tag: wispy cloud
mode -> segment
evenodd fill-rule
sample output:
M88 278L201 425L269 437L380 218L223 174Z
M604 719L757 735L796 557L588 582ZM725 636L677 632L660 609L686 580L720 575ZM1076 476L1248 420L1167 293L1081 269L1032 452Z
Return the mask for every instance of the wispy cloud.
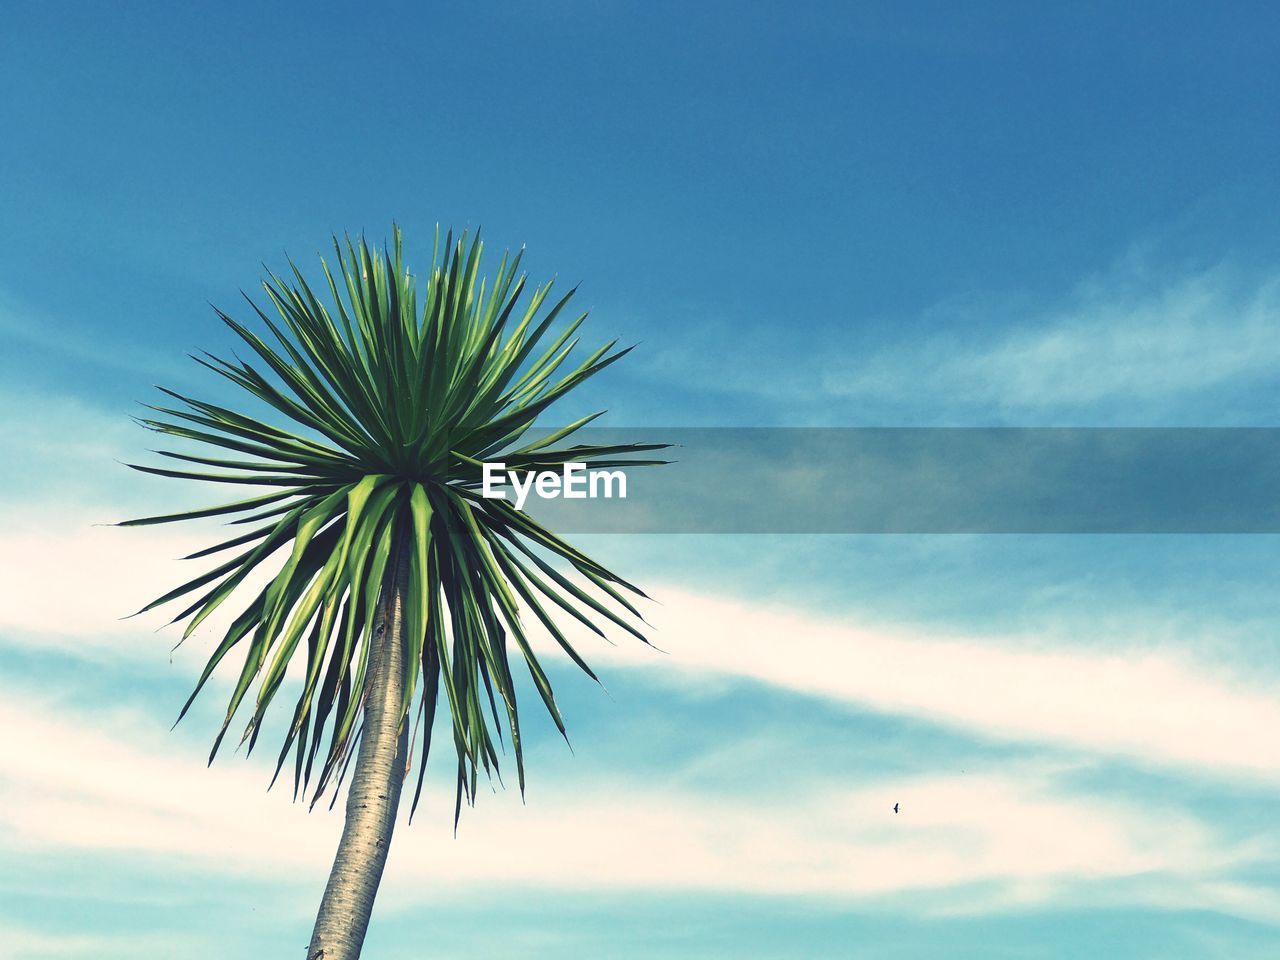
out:
M425 890L499 883L584 889L721 890L882 900L908 893L939 911L987 910L1080 897L1181 907L1197 905L1272 921L1280 917L1273 892L1237 878L1237 867L1275 859L1275 837L1255 834L1244 846L1186 811L1118 793L1083 792L1060 767L1105 757L1264 788L1280 780L1280 749L1266 733L1280 725L1280 705L1273 683L1145 642L1140 636L1103 654L1076 643L1060 622L1018 637L942 636L905 624L854 622L656 583L660 604L648 609L666 656L631 643L608 648L585 636L581 648L608 670L646 670L655 678L763 684L848 707L937 724L977 738L1042 745L1044 761L975 776L921 775L852 784L835 775L804 785L785 802L766 792L710 796L678 782L637 782L621 772L534 793L525 808L510 801L485 804L467 819L460 840L450 838L446 818L404 831L384 901L407 903ZM29 852L161 857L207 871L270 877L292 867L321 877L339 827L337 816L307 816L280 791L264 796L262 768L222 765L206 772L200 752L185 755L148 719L84 711L8 689L0 699L0 727L24 733L0 743L0 843ZM0 638L101 655L158 656L176 637L139 641L139 624L116 619L181 576L173 560L200 542L184 531L91 527L99 513L19 496L0 521L0 563L8 572L0 594ZM433 794L427 809L450 809L452 798ZM95 501L110 506L117 497L105 489ZM888 813L895 799L904 803L904 815Z
M819 384L829 395L853 400L898 401L912 407L922 399L1024 415L1067 409L1086 410L1105 404L1146 406L1246 380L1274 377L1280 366L1280 344L1274 334L1280 315L1280 279L1271 277L1247 283L1223 266L1162 279L1113 277L1086 282L1055 310L1016 317L1012 323L993 332L978 317L979 306L939 308L936 319L945 329L929 339L891 348L878 354L833 362L825 367Z
M1141 632L1104 653L1074 640L1060 622L1015 638L940 636L909 626L830 620L811 613L654 583L653 592L663 601L647 611L666 657L633 642L607 646L567 623L566 632L603 666L651 669L657 675L709 676L762 683L866 710L930 721L985 738L1038 744L1218 777L1280 782L1280 744L1264 732L1280 728L1280 701L1271 682L1192 655L1183 647L1156 648ZM14 642L54 643L68 650L155 657L177 640L176 633L147 634L165 621L161 614L124 622L118 618L184 576L199 573L171 561L196 542L178 532L88 527L71 517L42 517L0 533L0 563L11 571L0 599L0 626ZM204 624L184 654L196 658L235 610L229 609Z
M96 367L114 369L150 378L156 370L172 369L175 365L175 358L155 350L143 342L122 342L105 338L44 310L27 305L0 289L0 343L6 343L7 350L22 353L32 349L44 356L52 356Z
M80 934L54 933L31 926L0 923L0 941L3 945L3 955L11 960L66 960L91 957L97 960L135 960L140 957L162 957L189 956L198 946L194 938L180 938L167 934L154 934L143 931L126 934Z
M1124 901L1124 884L1133 884L1132 896L1147 899L1152 876L1178 889L1230 881L1234 870L1253 856L1176 809L1066 790L1052 766L1022 765L991 776L919 776L852 785L835 778L801 786L793 799L739 793L731 799L617 777L535 791L523 807L510 796L489 801L468 815L459 838L453 839L446 814L400 830L384 897L393 907L485 886L754 892L759 894L882 899L908 892L928 894L933 910L957 911L1040 902L1066 889L1110 879L1109 899ZM341 823L336 815L306 813L280 793L263 794L260 766L204 768L199 757L187 756L136 717L62 709L11 691L0 705L0 725L25 732L0 747L0 835L12 850L155 857L193 869L267 878L322 875ZM449 811L451 799L442 793L428 797L427 810ZM1269 900L1245 904L1251 915L1272 910Z
M130 437L140 441L143 432L129 421L127 412L114 417L99 407L80 400L69 394L30 394L2 388L0 392L0 408L6 412L0 420L0 439L8 467L0 484L0 495L8 504L26 506L35 501L82 504L88 499L118 494L126 485L128 471L114 463L131 447L136 450L142 443L129 444ZM110 483L113 470L118 483Z
M165 590L205 570L181 565L175 560L197 549L197 540L189 531L144 528L124 529L102 524L121 517L104 509L102 513L73 509L55 511L47 507L14 507L0 513L4 528L0 536L0 560L7 572L0 598L0 630L8 631L14 643L20 635L37 635L42 643L57 643L61 637L78 646L110 645L119 651L121 639L163 626L167 618L159 614L137 619L124 619Z
M1273 334L1280 319L1280 275L1243 272L1227 263L1190 269L1153 266L1150 258L1135 254L1055 295L1039 295L1032 305L1018 292L986 292L948 298L901 325L892 318L847 317L798 343L786 318L745 329L715 319L691 324L681 342L655 348L647 358L649 376L678 382L681 388L751 396L755 415L790 424L986 424L1053 425L1136 424L1233 425L1239 422L1270 422L1272 413L1266 389L1280 370L1280 343ZM895 336L894 326L904 326L911 334ZM1252 388L1256 393L1243 399L1236 394Z
M600 655L660 671L689 670L743 678L886 713L922 718L995 739L1042 743L1222 776L1280 780L1280 745L1264 733L1280 724L1280 703L1273 686L1175 651L1153 651L1137 636L1132 646L1102 653L1071 644L1058 630L1052 643L1033 635L999 641L977 637L932 637L903 626L861 625L741 600L710 597L664 585L652 614L658 640L671 655L660 662L648 651L623 643Z

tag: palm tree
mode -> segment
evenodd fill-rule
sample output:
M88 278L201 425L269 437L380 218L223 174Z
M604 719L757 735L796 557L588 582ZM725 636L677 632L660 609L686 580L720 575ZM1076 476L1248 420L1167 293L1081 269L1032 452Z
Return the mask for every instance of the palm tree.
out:
M256 356L258 365L206 355L194 358L282 417L284 425L160 388L179 405L152 406L143 426L196 445L157 452L181 467L129 466L159 476L267 487L262 495L198 510L128 521L133 526L222 516L249 529L189 556L191 560L235 550L231 558L158 598L143 610L182 599L183 641L234 594L249 598L209 658L179 720L222 661L236 648L245 655L210 762L256 678L259 688L241 740L251 752L291 661L304 663L300 690L276 764L276 777L293 753L294 797L311 791L311 808L328 790L335 798L354 753L344 829L308 948L308 960L358 958L388 851L409 760L415 699L421 751L412 808L417 808L442 686L457 760L455 827L464 797L473 804L481 770L495 776L508 732L522 795L525 781L511 646L529 669L534 687L562 736L566 730L546 675L531 647L525 618L533 618L584 672L596 679L551 615L568 615L603 637L600 620L645 640L631 619L641 616L627 595L645 595L503 500L480 496L482 464L500 456L510 470L542 471L581 462L591 469L658 463L634 456L661 444L560 444L599 413L532 441L527 432L551 404L629 352L609 344L563 373L585 313L551 333L574 291L545 309L551 284L537 288L517 315L526 277L518 274L521 256L504 257L491 284L477 280L482 247L479 237L437 240L424 296L403 262L399 228L389 249L335 239L336 275L322 259L328 306L290 261L291 281L269 272L262 285L278 320L248 300L274 344L220 311L219 316ZM264 587L236 590L277 553L284 559Z

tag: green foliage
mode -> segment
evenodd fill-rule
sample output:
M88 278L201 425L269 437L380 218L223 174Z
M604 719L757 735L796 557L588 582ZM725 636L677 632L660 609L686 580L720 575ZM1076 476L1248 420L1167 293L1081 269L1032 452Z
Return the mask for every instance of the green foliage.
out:
M419 797L442 685L457 756L458 799L474 800L480 769L496 774L504 727L509 731L522 791L524 774L511 647L527 667L542 701L563 735L564 727L550 684L532 649L521 612L530 613L584 672L595 678L547 609L570 615L603 637L598 617L644 640L623 614L639 615L625 594L644 595L508 503L479 496L481 462L500 458L512 469L558 469L568 461L599 468L661 463L634 457L661 444L559 445L599 413L532 442L525 437L537 418L558 399L626 354L609 343L569 370L567 363L585 312L550 335L574 294L572 290L546 309L551 283L534 290L516 321L526 277L517 275L521 256L504 257L491 284L478 278L482 245L478 237L437 244L421 305L414 277L403 264L399 229L390 248L378 253L365 242L336 244L336 274L323 260L327 305L292 263L290 281L270 272L262 284L277 319L249 301L274 344L220 311L219 315L256 356L254 364L206 355L196 360L280 413L288 428L160 388L182 406L149 406L155 417L138 421L154 431L197 444L199 452L155 451L165 457L214 471L132 465L137 470L169 477L267 487L267 494L191 512L127 521L127 526L219 516L251 529L191 555L191 560L237 550L231 558L158 598L143 610L182 600L183 639L233 595L259 565L287 553L277 573L249 600L215 648L178 720L222 661L235 649L245 655L210 761L256 680L259 684L244 736L251 749L292 658L305 657L305 677L276 766L277 777L293 750L294 795L312 788L312 805L340 779L357 743L374 615L396 537L409 559L404 723L410 721L416 696L421 747L414 807ZM565 575L548 558L566 562L591 591Z

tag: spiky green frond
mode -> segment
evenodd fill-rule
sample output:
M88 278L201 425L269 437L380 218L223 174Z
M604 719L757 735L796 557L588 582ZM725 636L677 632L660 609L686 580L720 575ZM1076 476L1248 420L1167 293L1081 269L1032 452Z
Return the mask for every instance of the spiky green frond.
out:
M158 598L143 610L177 601L185 638L233 596L244 605L213 651L179 720L222 661L237 652L243 660L210 760L242 707L250 712L244 736L251 748L292 660L304 660L302 685L276 766L277 776L293 751L294 793L312 791L312 804L337 782L358 738L370 634L394 539L399 537L410 562L404 723L411 719L416 698L422 743L415 807L442 686L457 754L459 798L474 800L480 770L496 772L504 728L510 735L522 791L524 774L512 656L522 660L550 717L565 732L548 678L530 646L529 616L592 678L596 678L551 614L567 614L600 635L604 621L644 640L625 594L643 594L508 503L479 496L482 462L503 458L512 469L555 470L572 461L594 466L655 463L634 457L661 444L561 445L595 416L523 444L534 422L557 400L629 352L610 343L573 367L568 363L585 315L567 316L573 290L552 302L550 283L526 293L519 255L504 258L491 281L479 280L482 243L465 235L437 247L424 291L403 263L399 229L390 248L377 252L364 241L335 243L336 264L323 263L324 284L319 295L292 262L288 279L270 272L262 284L274 316L250 300L254 325L217 313L249 349L249 359L195 358L276 412L275 423L161 388L170 401L139 420L147 428L196 445L194 449L156 451L174 466L130 465L158 476L265 487L266 493L209 508L127 521L132 526L220 516L249 529L191 555L192 560L228 553L232 556ZM279 565L256 593L243 586L256 569ZM583 588L546 558L563 560L591 589Z

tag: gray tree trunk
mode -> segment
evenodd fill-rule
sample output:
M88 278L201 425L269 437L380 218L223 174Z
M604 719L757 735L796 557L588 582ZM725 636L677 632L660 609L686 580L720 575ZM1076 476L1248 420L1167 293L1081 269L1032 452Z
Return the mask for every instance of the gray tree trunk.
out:
M345 825L308 948L307 960L356 960L360 955L375 897L382 876L395 823L405 769L408 741L408 723L401 725L399 716L403 693L404 619L409 573L408 550L396 536L372 633L362 734L346 804Z

